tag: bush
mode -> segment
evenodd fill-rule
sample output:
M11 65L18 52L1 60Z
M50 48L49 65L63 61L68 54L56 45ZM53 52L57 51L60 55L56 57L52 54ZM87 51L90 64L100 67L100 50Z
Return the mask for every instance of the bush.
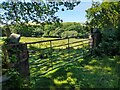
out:
M97 46L99 47L94 48L93 53L97 55L101 55L99 54L104 55L102 54L107 55L118 55L119 54L120 56L120 40L116 37L118 37L118 32L115 30L110 29L108 30L104 30L102 33L102 42Z
M19 24L21 25L16 25L10 26L10 29L13 31L11 32L18 33L22 36L24 36L28 37L32 36L33 30L34 32L34 27L30 26L32 25L28 25L22 24L24 25Z
M43 35L41 36L45 37L49 37L49 31L45 31Z
M61 38L61 34L65 31L61 28L59 27L54 30L50 31L49 36L58 37L56 38Z
M41 37L44 33L43 29L42 29L39 27L35 28L35 29L32 34L32 36L37 37Z
M64 31L61 35L62 38L75 37L79 36L78 35L77 31Z
M17 25L13 25L9 26L11 31L13 32L11 33L18 33L22 36L31 37L32 36L36 37L41 36L44 34L43 27L39 25L29 25L23 24L19 24ZM5 28L5 27L4 26L4 28Z

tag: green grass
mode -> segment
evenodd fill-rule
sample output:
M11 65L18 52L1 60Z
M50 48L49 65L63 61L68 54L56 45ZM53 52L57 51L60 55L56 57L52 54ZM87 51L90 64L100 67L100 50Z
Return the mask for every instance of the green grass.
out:
M58 39L58 38L33 38L33 37L23 37L21 38L20 42L36 42L36 41L44 41L44 40L54 40L54 39ZM52 45L55 46L57 45L67 44L68 43L68 39L65 39L66 40L52 41ZM70 38L70 41L69 41L71 44L72 42L80 41L80 40L86 40L86 39L76 39L76 38ZM47 42L47 43L41 43L41 46L43 46L43 45L46 46L47 45L47 46L50 46L50 42ZM82 42L74 44L72 46L80 44ZM88 42L88 41L85 41L85 42ZM37 47L37 44L36 44ZM49 45L48 45L49 44Z
M118 86L119 73L115 71L118 69L116 66L119 61L118 61L120 58L119 56L117 60L116 58L118 57L107 57L109 56L102 57L98 57L94 58L89 56L80 58L82 55L83 50L85 53L85 50L81 49L77 49L71 48L68 52L68 49L54 49L52 53L52 56L49 52L49 50L43 50L43 52L39 52L39 51L34 52L34 56L32 53L31 55L30 62L30 66L31 78L32 82L34 82L33 86L41 88L41 87L48 88L74 88L72 87L79 88L117 88ZM73 61L76 60L75 62L70 62L69 64L65 64L65 63L71 61ZM47 71L47 70L50 71L45 74L42 74ZM39 64L44 64L42 63L46 63L45 65L41 65ZM58 67L56 66L62 65L64 66ZM52 70L55 66L56 67L58 68L56 68ZM41 59L40 56L43 55L43 56ZM46 56L47 55L49 56Z
M47 40L58 39L56 38L44 38L40 37L42 38L32 37L21 37L20 42L24 42L22 43L29 42L33 42L40 41Z
M76 87L83 88L117 88L119 87L118 82L119 77L116 71L114 70L117 70L116 66L115 66L117 62L116 61L113 57L92 58L88 57L90 58L83 58L79 59L75 62L73 62L62 67L57 68L53 70L42 76L39 75L43 72L39 69L43 67L38 66L34 69L37 69L37 71L34 71L33 69L34 75L31 75L31 79L33 76L35 80L37 80L33 86L41 88L41 87L48 88L54 87L55 88L74 88L72 87L78 88ZM80 53L79 52L78 50L77 52L73 52L76 54ZM78 57L73 57L75 58L71 58L70 61L76 58ZM59 57L56 57L57 61L60 61L57 58ZM62 58L63 63L65 62L65 58L64 61ZM114 61L111 61L111 59L114 59ZM54 64L53 67L55 66ZM120 57L119 58L120 60Z
M65 89L74 88L115 88L119 87L118 83L119 81L120 69L119 71L120 63L120 57L118 56L111 57L107 56L101 57L97 57L87 56L88 52L86 51L89 50L81 47L83 47L82 45L78 47L74 48L67 49L67 45L62 47L54 48L53 48L51 52L51 48L49 48L45 49L46 47L50 47L50 43L48 42L46 43L44 43L32 45L28 45L30 57L29 59L30 67L30 74L31 86L29 87L35 88L38 90L38 88L49 88L52 90L56 88L67 88ZM40 38L26 37L22 37L20 41L21 42L34 42L38 41L56 39L54 38ZM54 41L52 43L53 46L55 46L68 43L67 42L67 38L66 40ZM71 40L70 38L70 43L73 42L79 41L82 39L78 39L72 38ZM83 43L82 42L75 44L71 44L70 47L74 46L78 44L79 44ZM87 44L84 44L84 46L87 46ZM45 48L43 50L41 49ZM89 41L84 41L87 42Z
M20 42L23 43L34 42L41 41L48 40L59 39L57 38L46 38L40 37L42 38L32 37L21 37ZM69 41L67 39L65 40L53 41L52 44L54 46L58 45L65 44ZM49 47L50 46L50 42L46 42L46 43L35 44L33 45L37 47L39 46L42 47L40 46L45 47ZM79 41L84 39L80 39L72 38L70 39L70 43L73 42ZM7 37L2 37L0 40L0 44L3 44L2 38L6 38ZM81 41L80 43L76 43L71 45L71 46L75 46L76 45L81 44ZM89 41L84 41L87 42ZM85 38L84 40L86 40Z
M21 43L34 42L39 41L48 40L57 39L55 38L43 38L31 37L21 37L20 41ZM1 37L0 40L0 44L3 44L2 38L3 39L7 38L5 37Z
M32 37L32 38L31 37L23 37L21 38L20 42L26 43L25 42L36 42L36 41L53 40L58 38L34 38ZM47 47L50 47L50 42L36 43L36 44L28 44L28 47L32 46L37 48L47 48ZM68 39L65 39L66 40L52 41L52 47L56 46L66 44L68 43ZM77 41L81 41L81 40L87 40L87 39L76 39L76 38L70 38L69 43L72 43ZM79 43L70 44L70 47L73 47L76 48L79 47L80 48L81 46L74 47L74 46L82 44L83 42L79 42ZM65 46L55 47L57 49L57 48L65 48L68 47L68 45L65 45ZM87 43L88 41L84 41L84 43ZM84 45L85 45L85 44ZM87 45L87 44L86 45Z

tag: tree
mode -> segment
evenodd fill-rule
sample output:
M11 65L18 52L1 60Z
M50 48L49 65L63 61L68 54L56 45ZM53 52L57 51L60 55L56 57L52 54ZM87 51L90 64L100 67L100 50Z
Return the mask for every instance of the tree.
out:
M63 36L62 33L67 31L68 33L70 31L71 34L71 30L72 31L76 33L77 31L78 35L78 36L82 36L84 32L85 35L86 31L83 31L83 28L81 24L80 23L72 22L65 22L60 24L59 25L53 24L49 25L45 25L45 29L44 27L45 31L44 29L45 32L43 36L47 36L58 37L62 37ZM64 35L65 35L65 34L64 33ZM66 35L67 35L67 34L66 33ZM70 34L69 33L69 35L70 35ZM77 34L76 35L77 37Z
M48 2L45 2L41 0L40 1L38 0L34 0L30 2L24 2L26 1L23 2L19 0L9 0L6 2L2 2L4 3L0 4L0 9L1 9L5 12L2 14L0 14L1 23L7 25L10 23L11 24L17 25L21 24L21 25L25 24L29 22L35 22L40 24L44 27L45 24L48 23L58 23L63 21L57 16L55 16L55 13L59 11L59 6L65 6L67 10L72 10L75 6L79 4L81 2L67 2L67 1L65 2L61 0L61 2L56 2L52 1L54 2L47 0L49 1L45 0ZM64 8L60 9L63 11L64 11ZM37 2L38 1L40 2Z
M92 7L87 10L86 9L87 14L88 15L86 15L90 25L94 28L95 27L103 29L104 27L104 29L107 28L107 29L110 28L117 29L118 27L119 19L120 15L120 11L119 7L120 5L120 1L118 2L104 2L100 3L96 2L93 2Z
M25 2L25 0L24 1L24 2L17 0L17 2L12 2L14 1L10 0L7 2L3 2L0 6L2 7L0 8L4 10L4 14L1 14L0 17L1 15L1 20L3 23L7 23L10 22L11 24L20 23L28 23L30 21L43 24L45 23L43 22L48 23L63 21L57 16L55 16L55 13L59 11L59 6L63 6L62 5L66 7L67 10L72 10L75 6L79 4L81 2L61 2L63 1L59 2L51 2L53 1L43 2L42 0L39 2L37 2L34 0L31 2ZM62 10L64 9L63 7Z
M120 26L119 28L120 22L120 1L118 2L104 2L100 3L96 2L93 2L92 7L87 10L86 13L87 11L87 16L88 20L89 20L87 24L92 28L96 27L101 29L102 34L102 38L101 42L98 46L98 47L93 49L94 53L101 55L105 54L106 55L119 55L120 53L120 38L119 40L120 34L119 36L120 32ZM105 0L103 0L105 1L107 1ZM108 1L110 0L107 0Z

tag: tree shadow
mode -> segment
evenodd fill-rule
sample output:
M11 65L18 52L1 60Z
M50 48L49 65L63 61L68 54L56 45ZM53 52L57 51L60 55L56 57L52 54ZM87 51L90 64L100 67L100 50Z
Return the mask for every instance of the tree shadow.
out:
M36 62L35 66L38 65L40 64L38 63L42 63L46 62L47 64L34 68L37 70L35 71L33 70L36 76L34 76L35 78L40 76L42 72L39 71L41 71L40 69L44 67L46 67L51 70L44 74L42 75L46 78L49 78L51 83L50 85L48 79L45 79L46 83L47 82L49 87L52 86L56 88L73 88L77 87L84 88L117 88L118 86L118 77L115 72L115 67L116 61L112 58L106 56L104 57L93 57L88 54L90 53L82 49L77 49L71 48L69 49L53 49L51 54L48 50L47 48L45 52L42 53L47 55L49 56L46 58L42 58ZM33 59L33 63L31 65L39 58L40 58L39 55L41 55L43 54L39 52L36 52L37 55L35 55L35 56L36 59ZM58 67L56 68L53 68L57 66L57 65L61 65L61 66ZM70 63L66 64L64 63L68 62ZM42 71L45 72L46 70L46 69ZM44 80L40 80L42 81L40 83L43 81L44 82ZM81 55L83 56L81 59ZM38 56L38 58L36 58L37 56ZM70 60L72 62L69 62ZM44 86L43 84L42 88ZM63 65L60 64L65 64ZM48 82L46 81L48 80Z
M49 78L45 77L38 77L40 78L36 78L35 83L33 86L34 90L40 90L40 89L44 90L48 89L53 86L54 86L54 82Z

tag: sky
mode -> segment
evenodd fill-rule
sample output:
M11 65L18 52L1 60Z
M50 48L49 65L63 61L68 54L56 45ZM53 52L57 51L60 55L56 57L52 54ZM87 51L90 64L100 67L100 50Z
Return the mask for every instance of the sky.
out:
M81 0L81 3L72 10L59 11L56 13L56 17L57 16L63 20L63 22L78 22L83 23L87 20L86 15L85 9L86 10L91 7L92 3L92 0ZM7 1L5 0L0 0L0 3L4 1ZM27 1L31 1L29 0L24 0Z
M60 17L64 22L79 22L83 23L87 20L86 15L85 9L86 10L91 7L92 3L93 2L82 2L72 10L60 11L55 14Z

